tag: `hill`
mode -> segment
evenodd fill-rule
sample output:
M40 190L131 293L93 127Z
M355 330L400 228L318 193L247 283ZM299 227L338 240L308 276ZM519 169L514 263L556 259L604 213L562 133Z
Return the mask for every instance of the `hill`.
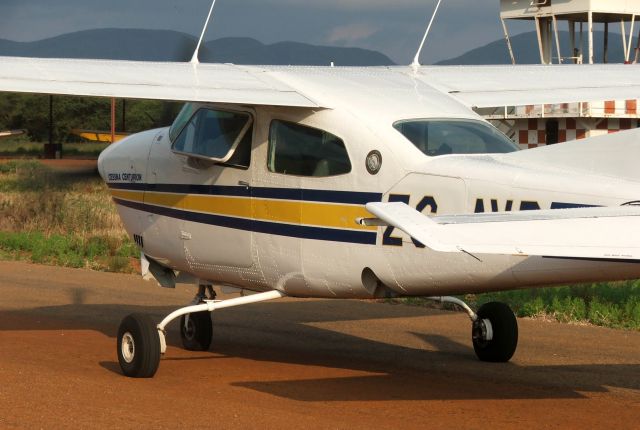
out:
M0 55L11 56L57 58L109 59L151 61L189 61L198 41L193 36L183 33L165 30L117 29L99 29L76 32L34 42L19 42L0 40ZM282 42L268 45L249 38L224 38L203 43L200 59L204 62L247 64L300 65L328 65L333 61L337 65L358 66L390 65L394 63L386 56L378 52L364 49L320 46L291 42Z
M479 65L502 64L510 64L510 60L506 42L503 38L483 46L469 51L461 56L439 62L440 65ZM529 32L513 36L511 40L517 64L539 64L540 60L536 32ZM609 63L622 63L624 58L620 41L620 35L614 33L609 36ZM604 32L594 32L595 61L602 63ZM559 32L560 45L563 56L570 56L569 32ZM588 53L584 51L583 55L586 63ZM557 56L554 42L553 56Z

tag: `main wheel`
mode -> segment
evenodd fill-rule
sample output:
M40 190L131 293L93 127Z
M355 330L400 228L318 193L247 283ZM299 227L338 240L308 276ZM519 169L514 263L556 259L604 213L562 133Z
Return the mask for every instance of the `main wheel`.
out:
M157 370L159 365L161 350L159 334L156 325L148 315L142 314L131 314L123 319L118 331L117 344L118 361L123 372L127 377L142 378L148 378L153 377Z
M506 362L510 360L515 352L518 340L518 328L516 318L510 307L503 303L497 302L490 302L481 306L477 313L478 319L473 325L472 336L474 349L477 356L481 361L492 362Z
M181 335L182 342L185 349L191 351L207 351L211 345L213 332L213 326L210 314L206 312L200 312L188 314L188 319L183 316L180 319Z

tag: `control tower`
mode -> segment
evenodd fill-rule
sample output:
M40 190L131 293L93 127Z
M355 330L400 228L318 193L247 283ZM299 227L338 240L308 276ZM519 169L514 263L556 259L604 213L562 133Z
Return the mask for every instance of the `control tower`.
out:
M501 0L501 10L500 15L512 62L516 64L508 32L508 20L526 20L534 22L537 35L541 64L564 63L594 63L594 25L601 25L604 31L604 63L608 62L609 38L609 30L611 25L619 26L622 40L625 62L637 62L640 54L640 31L638 35L639 44L634 47L634 28L640 16L640 1L636 0ZM567 24L569 33L569 46L560 46L559 28ZM640 29L640 23L636 26Z
M609 29L612 24L618 26L620 33L615 38L621 37L624 48L624 59L626 63L639 62L640 34L634 38L634 34L640 27L640 5L640 0L500 0L501 8L500 16L512 61L515 65L514 55L508 32L508 23L517 20L531 21L535 26L541 64L568 64L594 63L594 26L604 30L604 60L606 63L610 40ZM611 99L598 102L562 103L521 106L499 106L475 110L503 131L524 149L601 135L623 130L640 127L640 99L616 100ZM569 30L569 46L561 46L561 36L559 26Z

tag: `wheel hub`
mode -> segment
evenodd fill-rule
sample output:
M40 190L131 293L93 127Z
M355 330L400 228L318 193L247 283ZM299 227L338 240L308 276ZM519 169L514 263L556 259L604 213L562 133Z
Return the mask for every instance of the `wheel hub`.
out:
M486 319L477 319L473 324L473 329L472 333L473 341L481 345L485 345L493 339L493 330L492 325L490 320Z
M195 335L195 325L191 318L190 319L188 314L185 319L185 323L183 329L184 334L185 338L186 338L190 340L194 339Z
M131 333L127 332L123 336L121 346L122 356L126 363L132 363L135 356L135 344L134 339Z

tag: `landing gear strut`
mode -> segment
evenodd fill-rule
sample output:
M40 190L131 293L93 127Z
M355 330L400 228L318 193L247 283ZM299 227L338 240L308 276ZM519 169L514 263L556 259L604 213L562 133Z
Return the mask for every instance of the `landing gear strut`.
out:
M124 376L139 378L149 378L154 376L159 366L160 356L166 352L165 330L167 325L174 320L181 317L181 332L183 344L188 350L207 350L211 342L212 325L210 314L214 310L271 300L285 297L285 293L275 290L258 294L221 301L215 301L215 294L210 287L202 286L192 305L177 310L169 315L157 326L148 315L140 314L133 314L124 318L118 331L117 346L118 360ZM208 298L204 293L208 289Z
M463 308L469 316L472 322L472 340L475 352L479 360L487 362L508 362L512 357L517 347L518 339L518 329L516 317L510 308L506 304L498 302L492 302L482 305L476 314L465 302L453 297L429 297L428 299L445 303L452 303Z

